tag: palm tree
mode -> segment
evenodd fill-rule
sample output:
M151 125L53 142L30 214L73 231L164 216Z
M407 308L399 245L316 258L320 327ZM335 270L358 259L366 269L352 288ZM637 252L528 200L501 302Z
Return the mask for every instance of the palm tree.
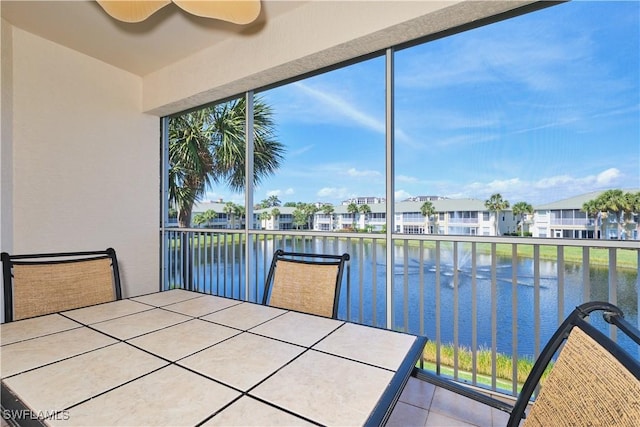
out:
M600 215L600 211L595 200L589 200L583 204L581 210L586 213L587 217L593 218L594 223L594 227L593 238L596 239L598 238L598 220Z
M636 220L636 227L637 235L640 236L640 190L639 192L631 193L629 192L625 194L627 200L628 206L627 217L626 221L631 222L632 224L634 214L638 216L639 220Z
M622 238L621 237L622 226L621 215L626 208L627 203L622 190L616 189L607 190L599 195L596 199L596 203L599 209L603 214L604 218L609 222L609 214L611 213L615 215L617 220L618 239Z
M332 204L325 204L320 208L324 215L331 215L334 211L335 210Z
M364 215L365 223L365 228L367 228L370 214L371 213L371 209L369 205L368 204L364 204L359 207L359 212Z
M295 225L297 230L298 229L299 229L306 224L307 224L308 216L306 211L301 207L299 207L294 210L292 214L293 220L293 225Z
M274 224L277 219L278 221L278 218L281 212L280 211L277 207L274 207L271 211L271 215L274 219Z
M524 234L524 225L525 223L524 214L532 215L534 211L532 205L526 202L522 201L514 204L512 209L515 216L520 216L520 235L523 236Z
M264 211L262 212L261 212L258 218L261 222L262 223L264 220L265 222L272 218L268 211ZM262 227L265 228L267 227Z
M234 191L243 191L245 183L245 142L246 102L244 97L233 101L204 108L169 119L169 204L177 210L179 227L190 227L193 204L203 196L207 188L214 183L224 183ZM275 139L275 126L272 108L257 97L254 100L254 183L258 184L263 178L274 173L280 165L284 152L284 146Z
M207 221L204 212L202 212L197 214L193 217L193 218L192 222L196 225L199 226L205 224Z
M333 218L333 214L335 210L332 204L324 204L320 209L323 213L325 215L330 216L330 225L331 229L333 229L334 223Z
M420 209L421 214L425 217L425 230L426 234L429 234L429 228L431 216L433 216L436 212L432 202L430 201L425 201L422 205Z
M243 219L245 218L245 207L241 205L237 205L237 203L234 207L234 215L240 218L240 228L242 228Z
M194 224L199 225L204 225L202 224L210 225L211 222L216 218L216 214L215 210L211 209L209 209L204 212L202 212L194 216L193 221Z
M231 222L231 228L235 230L235 217L237 213L237 206L232 202L227 202L224 207L223 210L230 218Z
M355 231L356 227L356 215L358 214L359 210L358 205L354 203L350 203L347 207L347 212L351 214L352 214L353 218L352 223L352 227Z
M213 167L214 160L209 146L214 129L208 124L210 114L207 109L203 109L171 119L169 127L169 193L170 205L177 210L178 223L180 227L189 227L193 205L203 194L207 186L211 184L213 178L210 172Z
M499 236L498 218L500 212L511 207L508 201L503 199L500 193L497 193L492 195L489 199L485 201L485 207L491 212L495 213L495 234Z
M266 207L276 207L281 205L281 201L279 199L277 195L271 195L266 199L267 205Z

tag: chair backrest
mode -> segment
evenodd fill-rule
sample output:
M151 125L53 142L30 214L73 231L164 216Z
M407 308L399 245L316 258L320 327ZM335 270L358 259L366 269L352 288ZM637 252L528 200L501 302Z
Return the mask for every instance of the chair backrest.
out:
M640 331L625 320L622 311L614 305L603 302L590 302L577 307L562 324L542 351L523 387L510 418L509 425L519 425L521 419L546 367L561 346L562 347L548 376L540 386L540 390L524 421L524 426L547 426L604 425L640 426L640 360L626 352L615 342L585 320L590 313L596 310L604 311L604 319L611 324L619 326L618 330L629 336L635 343L640 343ZM619 339L624 335L619 333Z
M14 255L3 252L0 256L3 266L5 317L6 322L113 301L122 298L118 265L115 250L111 248L104 251L99 251Z
M335 255L285 252L279 248L274 254L265 285L263 300L263 304L333 318L337 317L340 290L345 262L350 259L349 254Z

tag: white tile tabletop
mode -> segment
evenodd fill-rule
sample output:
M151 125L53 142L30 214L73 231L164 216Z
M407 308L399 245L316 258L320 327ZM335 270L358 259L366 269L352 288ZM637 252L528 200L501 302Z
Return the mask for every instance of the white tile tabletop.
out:
M1 345L3 345L38 337L75 328L83 326L58 314L50 314L43 316L27 319L17 322L4 323L0 325L0 335Z
M197 319L195 319L153 332L128 340L128 342L138 347L171 361L175 361L190 355L240 333L240 330L235 329Z
M2 344L0 348L3 403L13 395L38 414L56 414L44 420L48 425L77 426L144 426L325 425L363 425L373 415L374 423L383 418L376 408L387 409L394 401L419 356L424 338L261 305L181 290L172 290L1 325Z
M296 344L307 346L311 346L326 336L345 322L332 319L304 314L295 312L288 312L280 316L275 318L253 328L249 331L259 334Z
M241 304L242 301L235 300L214 296L204 295L199 297L176 303L164 306L164 309L195 317L201 317L234 305Z
M364 424L373 408L393 376L393 372L353 361L309 350L252 390L250 394L313 420L324 425L344 425L355 426Z
M129 339L147 333L190 320L192 317L158 308L98 323L92 325L92 327L102 332L119 339Z
M314 424L274 407L247 396L244 396L235 403L228 407L208 421L203 424L203 426L236 427L253 427L276 426L288 427L293 426L313 426Z
M124 343L119 343L95 350L8 378L5 382L14 392L28 401L34 411L41 413L55 409L66 409L73 405L148 373L167 364L167 362ZM71 372L82 372L83 381L77 382Z
M180 289L175 289L167 291L149 294L131 298L132 300L159 307L199 297L203 295L203 294L188 291Z
M312 348L391 370L397 370L404 359L408 350L415 340L415 336L350 323L346 323Z
M83 403L70 409L68 419L50 420L51 424L55 426L193 426L205 421L209 416L240 396L241 393L232 389L174 365L170 365Z
M151 306L130 300L126 299L92 306L63 312L64 316L69 317L83 324L92 324L144 311L154 309Z
M85 352L116 343L117 341L105 335L84 327L69 330L7 345L1 347L1 362L0 366L1 376L5 377L67 358L81 354Z
M236 305L203 317L202 319L225 325L243 330L247 330L276 317L286 313L286 310L249 303L245 303Z
M248 333L243 333L178 362L180 364L214 379L244 391L261 381L304 351L305 348Z

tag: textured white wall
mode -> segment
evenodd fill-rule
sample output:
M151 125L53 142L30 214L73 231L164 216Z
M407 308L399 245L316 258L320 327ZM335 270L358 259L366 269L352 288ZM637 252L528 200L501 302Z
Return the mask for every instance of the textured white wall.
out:
M13 124L12 105L13 101L12 66L12 30L10 25L0 18L0 118L0 238L0 251L11 251L13 242L13 226L12 203L13 186L12 165L13 158L12 141L12 128Z
M159 118L141 113L141 78L84 55L18 29L13 28L13 249L15 253L104 249L110 246L115 248L120 262L125 297L157 290L159 281L158 229L159 195Z
M12 94L13 90L12 83L12 35L11 26L5 21L0 18L0 128L0 251L11 251L13 246L13 219L12 202L13 188L12 163L13 159L12 144ZM0 321L4 322L4 293L0 291Z

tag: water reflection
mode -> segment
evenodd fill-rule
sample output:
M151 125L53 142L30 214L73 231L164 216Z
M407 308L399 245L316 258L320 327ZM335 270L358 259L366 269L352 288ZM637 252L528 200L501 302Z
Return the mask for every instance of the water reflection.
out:
M474 266L469 248L458 247L455 254L450 244L442 244L439 252L434 248L401 245L394 247L395 265L391 289L392 303L392 328L422 334L434 339L438 336L445 343L454 341L456 320L458 345L471 347L475 335L478 347L491 348L494 344L498 352L533 357L555 330L558 324L573 308L586 300L607 300L612 291L609 287L609 271L605 268L589 268L590 289L585 297L582 265L566 262L559 275L557 262L541 260L536 264L532 258L519 258L514 262L509 257L496 257L494 269L491 255L477 252ZM321 241L260 241L254 252L260 262L251 269L248 289L244 289L244 245L238 244L196 250L194 280L200 290L260 302L269 259L277 246L294 251L349 253L351 258L340 297L339 318L382 327L386 325L387 298L385 244L358 240L334 240L329 248ZM615 291L617 302L631 321L637 324L638 296L638 271L621 270L616 272L617 284ZM169 279L180 283L180 274L174 273ZM539 311L537 324L536 306ZM494 322L496 334L492 334Z

